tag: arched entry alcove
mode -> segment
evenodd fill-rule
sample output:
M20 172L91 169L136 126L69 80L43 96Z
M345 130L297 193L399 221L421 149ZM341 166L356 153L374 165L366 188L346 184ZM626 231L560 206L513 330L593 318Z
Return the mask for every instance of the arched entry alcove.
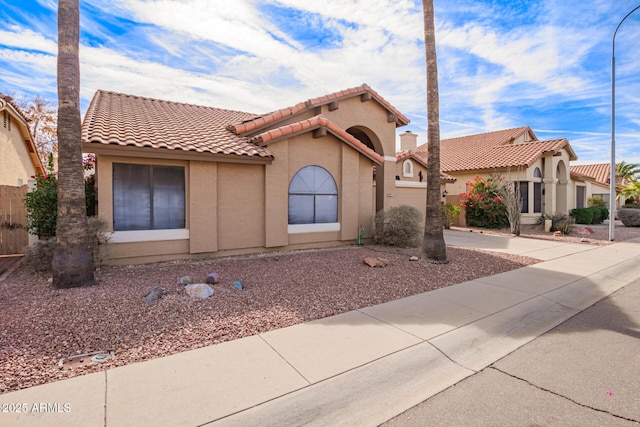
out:
M361 126L354 126L347 129L346 131L361 142L381 156L385 156L382 143L377 135L367 127ZM385 175L384 164L382 165L376 166L375 172L376 192L375 208L376 212L384 208L384 179ZM391 171L387 173L394 173Z
M556 192L556 211L559 213L568 214L568 191L569 171L564 161L560 160L557 165L556 170L557 187Z

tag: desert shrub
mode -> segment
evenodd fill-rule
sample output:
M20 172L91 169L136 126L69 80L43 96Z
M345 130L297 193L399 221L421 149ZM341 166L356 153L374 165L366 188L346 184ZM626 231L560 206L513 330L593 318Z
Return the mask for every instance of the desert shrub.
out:
M460 215L461 211L460 206L455 205L448 203L446 204L441 202L442 208L442 213L443 227L446 229L450 229L451 223L455 221L456 218Z
M581 224L593 224L594 211L588 208L577 208L571 210L570 215L574 218L576 223Z
M636 203L633 201L626 201L624 207L624 208L635 209L640 209L640 204Z
M624 225L628 227L640 227L640 209L637 209L624 207L618 211L618 216Z
M554 232L556 231L560 231L564 234L570 234L575 223L574 218L568 215L558 213L552 214L546 214L542 216L538 219L537 224L544 224L545 220L551 220L552 223L550 231Z
M418 246L420 242L422 213L417 208L406 205L400 205L386 210L382 210L377 213L374 219L373 241L377 244L402 247L414 247Z
M504 228L509 226L509 221L507 215L506 206L498 191L502 178L498 177L492 177L485 179L478 176L471 182L468 182L469 189L466 193L462 195L462 204L466 210L466 225L487 228Z
M52 237L38 241L22 250L25 253L24 264L28 269L39 272L50 271L56 244L56 238ZM100 254L100 246L109 242L110 235L107 231L107 223L96 217L88 218L89 245L91 249L95 266L100 266L102 263L102 258Z
M600 197L596 196L593 196L588 198L587 202L587 206L589 207L596 206L606 207L606 204L605 200Z
M49 271L51 268L52 261L56 245L56 237L37 241L36 242L23 249L25 255L23 264L27 269L38 272L42 272Z

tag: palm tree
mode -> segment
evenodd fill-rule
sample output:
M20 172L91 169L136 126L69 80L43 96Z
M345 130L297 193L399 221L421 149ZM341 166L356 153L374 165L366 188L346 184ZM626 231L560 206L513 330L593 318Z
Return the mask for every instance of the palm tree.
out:
M628 180L635 180L640 174L640 164L634 163L626 163L625 161L621 161L617 166L617 173L615 177Z
M53 286L57 288L67 288L85 286L90 286L95 284L93 259L89 244L85 202L81 139L81 124L79 104L79 89L80 83L79 60L79 0L58 0L58 56L57 60L58 86L58 119L57 134L59 147L58 170L58 211L56 228L57 244L52 263L53 279Z
M427 101L428 131L427 187L426 202L425 229L421 249L421 258L431 263L447 263L446 250L443 233L440 198L440 144L438 79L436 53L433 0L423 0L424 32L426 59Z

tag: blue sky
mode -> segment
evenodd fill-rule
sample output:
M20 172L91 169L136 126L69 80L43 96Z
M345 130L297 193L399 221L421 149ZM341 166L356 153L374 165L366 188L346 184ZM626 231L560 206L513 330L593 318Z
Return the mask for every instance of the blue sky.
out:
M426 102L421 2L408 0L114 0L81 1L81 93L83 114L95 90L100 89L263 114L301 101L367 83L412 120L411 124L398 130L419 133L419 143L426 142ZM616 25L640 0L435 0L441 111L441 134L443 138L530 125L541 139L568 138L580 158L577 163L609 162L611 111L611 41ZM0 0L0 91L17 96L41 96L56 101L56 0ZM616 160L640 161L640 9L624 22L616 38Z

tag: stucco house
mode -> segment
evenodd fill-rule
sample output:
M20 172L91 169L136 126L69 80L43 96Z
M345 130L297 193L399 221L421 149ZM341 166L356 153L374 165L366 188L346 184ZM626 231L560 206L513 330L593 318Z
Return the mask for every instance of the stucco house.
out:
M396 128L408 124L409 120L369 86L363 85L307 101L263 115L147 98L100 90L96 92L83 119L82 132L84 153L96 153L97 212L113 233L103 255L110 264L129 263L335 245L355 241L363 226L368 234L374 213L391 205L396 189Z
M576 206L576 189L570 175L570 162L578 159L568 140L564 138L544 141L540 141L529 126L517 128L497 131L442 140L440 148L441 172L453 178L455 182L446 182L443 200L452 203L459 203L459 195L467 191L467 184L477 176L486 178L497 172L507 179L518 183L523 198L522 223L535 223L543 213L567 213ZM402 145L403 151L397 155L399 159L404 158L401 170L411 170L417 162L426 164L427 154L427 144L416 146L408 142L416 139L405 137L407 143ZM400 181L406 179L404 174L400 174Z
M589 197L599 197L603 199L608 208L610 200L610 163L599 163L597 164L571 165L570 170L571 178L576 184L577 189L576 194L578 195L576 207L585 207ZM621 199L616 199L616 209L620 208L625 202Z
M2 123L0 127L0 185L19 187L27 185L32 176L43 173L43 167L29 129L27 120L21 111L9 96L0 93L0 119Z

